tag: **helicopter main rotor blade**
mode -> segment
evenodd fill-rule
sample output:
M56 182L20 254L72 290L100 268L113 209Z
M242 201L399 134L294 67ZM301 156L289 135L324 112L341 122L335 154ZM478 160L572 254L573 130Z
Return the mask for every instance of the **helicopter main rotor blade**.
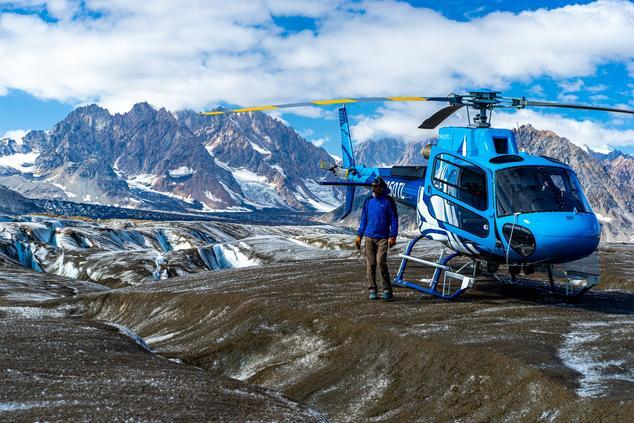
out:
M418 102L431 101L438 101L447 102L449 98L443 97L430 97L408 96L400 97L377 97L355 98L346 98L322 100L302 102L271 105L266 105L234 109L209 111L200 113L201 115L212 116L236 113L241 113L257 111L266 111L299 107L337 105L353 103L384 102L407 102L414 101Z
M634 114L634 110L613 108L608 107L596 106L580 104L571 104L551 102L541 101L526 100L522 103L526 106L539 107L546 107L565 108L587 110L591 110L612 112L621 113Z
M435 128L452 114L464 106L463 104L454 104L441 109L425 120L418 128L423 129L433 129Z

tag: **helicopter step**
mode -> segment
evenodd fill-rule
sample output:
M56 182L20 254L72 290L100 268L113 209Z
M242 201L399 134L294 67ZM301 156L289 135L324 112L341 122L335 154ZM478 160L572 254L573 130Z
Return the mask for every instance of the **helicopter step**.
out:
M474 275L467 275L460 273L471 263L467 263L458 269L454 270L448 262L461 255L455 252L445 256L445 250L443 249L437 262L433 262L412 256L411 254L415 244L424 237L420 236L409 242L404 254L399 254L402 260L399 270L392 285L411 289L440 298L448 300L454 299L473 286L476 279ZM421 279L414 281L405 279L404 276L408 261L412 261L434 269L434 273L431 279ZM420 285L422 282L429 286Z

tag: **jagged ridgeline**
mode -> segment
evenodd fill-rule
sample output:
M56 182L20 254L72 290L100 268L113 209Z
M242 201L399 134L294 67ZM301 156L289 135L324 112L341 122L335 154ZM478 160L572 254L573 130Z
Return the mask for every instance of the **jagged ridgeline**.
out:
M338 191L316 184L320 177L319 160L333 160L325 150L307 141L280 121L261 113L221 117L202 117L191 111L172 113L164 109L156 109L145 103L138 103L128 113L111 115L107 110L95 105L77 108L49 131L31 131L21 140L4 139L0 143L0 183L30 198L41 198L168 211L199 211L280 209L302 211L323 211L333 209L339 202Z
M519 147L530 154L549 156L560 160L571 166L577 174L592 207L603 227L601 240L605 242L634 242L634 157L617 151L607 154L598 153L580 147L551 131L538 130L530 125L525 125L514 131ZM420 154L422 147L432 140L411 143L389 138L361 143L356 148L357 162L372 166L382 166L394 164L403 165L420 165L426 162ZM405 228L415 229L415 211L405 208L399 208ZM346 219L346 223L352 226L356 225L363 200L358 198L355 204L356 210ZM338 208L324 216L324 221L333 222L342 213Z
M44 205L46 211L55 212L56 203L31 203L29 199L54 200L169 212L259 210L331 211L342 201L338 190L316 184L324 176L318 165L320 160L334 161L325 150L307 141L279 120L258 112L214 117L203 117L191 111L172 113L140 102L127 113L114 115L95 105L77 108L48 132L31 130L22 140L0 140L0 183L23 196L4 190L3 213L22 213L39 210ZM634 242L634 157L618 152L601 154L580 147L550 131L542 131L525 124L516 131L519 147L530 153L554 157L572 166L576 171L594 210L603 225L602 240L610 242ZM370 166L395 164L406 165L422 164L421 147L430 140L412 143L391 139L380 139L359 144L356 151L357 161ZM402 208L403 226L413 228L415 214L410 210ZM355 225L358 212L352 214L344 223ZM332 222L340 212L336 210L324 217ZM65 203L59 209L63 214L74 208Z

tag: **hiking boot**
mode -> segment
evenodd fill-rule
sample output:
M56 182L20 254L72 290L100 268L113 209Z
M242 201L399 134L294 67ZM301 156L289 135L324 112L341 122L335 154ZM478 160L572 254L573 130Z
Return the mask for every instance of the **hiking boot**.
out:
M369 297L367 297L371 300L377 300L378 296L377 298L377 292L372 290L369 293Z
M393 299L393 295L391 291L384 291L381 296L381 299L384 300L391 300Z

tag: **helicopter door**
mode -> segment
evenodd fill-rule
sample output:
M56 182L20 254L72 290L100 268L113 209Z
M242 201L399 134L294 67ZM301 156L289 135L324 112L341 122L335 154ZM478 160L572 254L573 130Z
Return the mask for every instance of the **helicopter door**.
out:
M488 249L493 250L495 246L495 235L492 229L494 216L489 186L491 178L487 171L467 159L450 154L441 152L432 157L430 161L433 165L428 174L425 186L426 193L429 198L428 207L430 214L438 221L439 225L458 237L449 236L449 240L458 251L465 250L470 253L475 253L463 244L465 239Z

